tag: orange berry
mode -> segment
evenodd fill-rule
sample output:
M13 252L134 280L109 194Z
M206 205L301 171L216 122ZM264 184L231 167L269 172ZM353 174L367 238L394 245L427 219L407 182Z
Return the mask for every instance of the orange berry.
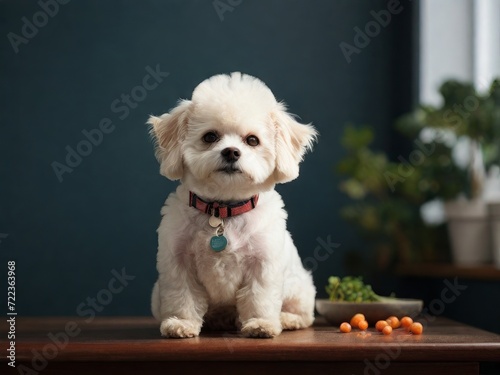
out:
M362 321L358 323L358 328L363 331L365 331L368 327L368 322L365 320Z
M413 322L413 319L407 316L404 316L400 321L402 327L406 328L410 327Z
M376 322L375 329L376 327L377 331L382 332L383 328L387 326L389 324L384 320L380 320Z
M348 333L351 332L351 325L349 323L345 322L343 322L340 326L340 331L344 333Z
M393 329L392 328L390 325L385 326L382 330L382 333L385 335L389 335L391 334Z
M400 326L400 322L398 318L395 316L390 316L386 321L391 327L391 328L395 329L399 327Z
M423 332L423 327L421 323L415 322L416 323L412 323L410 327L410 332L416 335L421 335Z
M358 313L353 316L350 321L350 325L353 327L358 327L359 322L363 321L365 320L365 316L362 314Z

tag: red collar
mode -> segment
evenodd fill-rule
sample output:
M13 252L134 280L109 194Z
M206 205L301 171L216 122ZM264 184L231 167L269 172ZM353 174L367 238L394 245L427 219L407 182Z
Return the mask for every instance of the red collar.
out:
M194 193L190 191L189 206L193 207L205 213L219 217L223 219L229 217L239 215L247 212L255 208L257 204L259 195L255 195L249 199L238 203L232 204L227 204L223 202L207 202L203 200Z

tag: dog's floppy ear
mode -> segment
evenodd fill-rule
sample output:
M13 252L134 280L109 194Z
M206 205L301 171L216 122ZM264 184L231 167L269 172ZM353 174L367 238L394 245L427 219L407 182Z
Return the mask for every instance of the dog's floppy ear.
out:
M156 143L155 155L160 163L160 173L173 181L181 178L183 174L183 163L181 149L182 140L184 139L187 129L188 112L192 101L184 100L169 113L164 114L160 117L152 116L151 115L147 123L151 126L150 132Z
M298 177L299 173L299 165L306 151L312 149L312 143L316 140L318 133L311 124L301 124L294 119L291 115L287 113L284 104L278 102L278 108L272 114L272 116L276 130L276 168L274 172L275 181L278 183L284 183L292 180Z

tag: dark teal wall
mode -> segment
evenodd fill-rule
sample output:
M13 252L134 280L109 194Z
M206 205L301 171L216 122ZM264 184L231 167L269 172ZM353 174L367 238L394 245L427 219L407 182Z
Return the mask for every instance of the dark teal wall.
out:
M342 155L339 140L344 124L348 122L373 124L378 130L379 146L392 150L398 147L390 130L393 117L409 107L411 88L411 11L409 2L401 1L402 11L347 63L339 47L340 42L354 43L355 27L363 28L373 19L369 11L385 9L387 1L253 1L245 0L219 18L212 1L75 1L60 6L57 13L15 52L8 38L10 32L21 35L25 18L43 24L44 19L36 2L9 0L0 2L1 71L0 112L0 251L1 269L12 259L17 262L17 309L22 315L75 315L79 305L90 297L113 298L98 314L149 314L149 293L155 278L156 232L161 204L176 185L160 176L145 123L149 114L160 114L175 106L177 98L188 98L197 83L216 73L242 71L259 77L306 122L313 122L321 134L319 143L312 154L307 155L298 180L279 187L288 208L290 229L303 259L312 258L319 239L341 244L326 260L319 260L313 276L320 292L328 274L344 273L344 253L359 242L355 232L339 218L338 210L346 198L337 190L338 179L333 172L333 166ZM82 132L98 128L101 121L108 122L107 132L92 150L70 173L63 173L61 183L52 169L53 162L65 163L67 147L75 148L85 137ZM124 109L120 103L122 94L142 94L140 86L150 66L170 74L141 101ZM113 269L123 269L134 277L120 294L106 293Z

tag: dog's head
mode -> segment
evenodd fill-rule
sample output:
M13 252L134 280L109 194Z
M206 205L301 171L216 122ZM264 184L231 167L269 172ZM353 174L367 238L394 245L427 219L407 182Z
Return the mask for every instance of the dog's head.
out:
M267 86L257 78L239 73L233 73L229 75L216 75L204 81L195 88L191 100L181 101L177 107L160 117L151 116L148 122L152 127L151 132L157 142L156 155L161 165L160 173L172 180L180 179L185 183L189 183L202 196L213 199L243 199L258 192L271 189L277 183L283 183L295 179L299 173L299 164L306 151L311 148L318 132L310 125L300 124L286 112L285 106L277 101Z

